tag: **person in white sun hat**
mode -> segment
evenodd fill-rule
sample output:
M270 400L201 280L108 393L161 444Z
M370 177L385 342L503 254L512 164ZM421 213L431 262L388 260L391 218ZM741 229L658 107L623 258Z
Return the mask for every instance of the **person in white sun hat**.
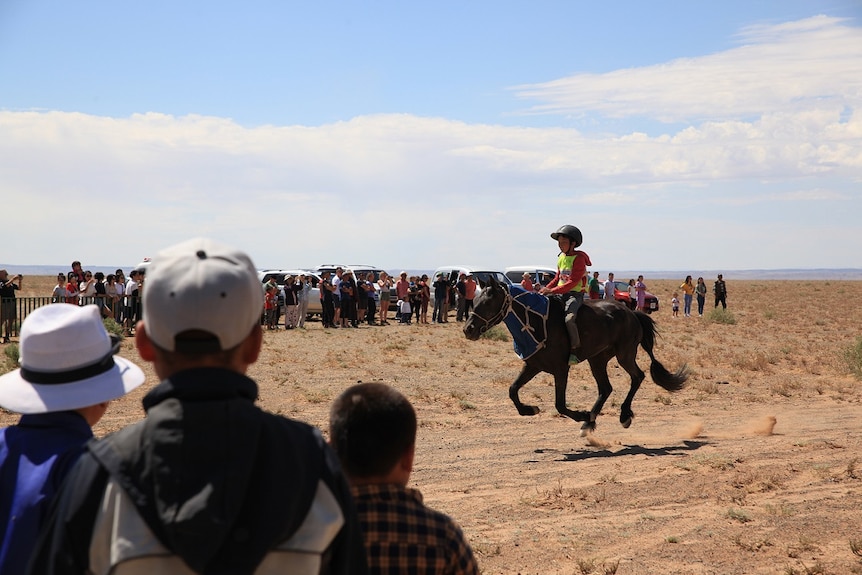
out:
M101 573L223 573L366 574L362 537L346 478L321 433L310 425L266 412L255 405L259 387L245 373L261 354L263 334L259 321L264 299L253 261L243 251L200 237L174 246L154 255L147 269L147 286L143 291L143 317L134 334L141 359L149 361L162 381L144 397L145 419L90 445L68 477L56 500L57 513L49 518L28 570L38 575Z
M104 414L110 402L142 384L145 376L139 367L116 355L120 342L111 338L104 327L97 307L63 304L39 307L23 320L20 337L20 368L0 377L0 407L23 415L17 424L0 430L0 573L24 573L41 526L47 518L50 501L61 482L82 451L83 445L93 437L92 428Z

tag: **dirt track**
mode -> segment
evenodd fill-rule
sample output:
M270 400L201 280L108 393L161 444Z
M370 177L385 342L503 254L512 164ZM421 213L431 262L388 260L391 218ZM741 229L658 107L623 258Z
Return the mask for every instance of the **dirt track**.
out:
M850 541L862 544L862 386L841 363L841 353L862 333L862 282L729 282L729 306L737 323L728 326L695 318L671 318L669 308L655 315L663 336L656 347L657 356L671 371L685 361L693 372L687 389L671 396L646 379L634 402L635 422L626 430L618 423L618 406L629 384L623 371L611 361L611 379L616 388L591 439L579 437L579 424L554 414L552 377L542 374L522 390L522 399L543 409L536 417L518 416L506 393L522 362L511 351L511 340L465 341L458 324L369 327L356 330L324 330L315 322L303 331L265 333L265 353L250 374L260 382L260 402L266 408L326 428L329 404L342 389L357 381L382 381L396 386L414 402L421 421L413 485L422 491L428 504L453 516L463 527L485 573L585 574L590 573L647 574L862 573L862 559L852 553ZM139 397L155 383L151 370L145 389L113 404L97 431L104 434L142 416ZM570 375L568 402L573 408L587 409L597 393L587 366L577 366ZM775 293L805 294L805 309L780 307ZM665 304L676 282L647 282ZM15 421L11 414L0 414L0 425ZM642 352L638 360L646 372L648 358ZM127 342L125 356L136 357Z

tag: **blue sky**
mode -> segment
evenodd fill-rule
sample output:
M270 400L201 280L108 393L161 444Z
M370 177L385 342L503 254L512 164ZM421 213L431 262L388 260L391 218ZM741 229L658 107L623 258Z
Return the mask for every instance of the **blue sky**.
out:
M130 265L168 245L194 235L212 236L247 249L260 267L309 267L325 261L366 262L386 268L432 269L451 262L493 267L555 262L556 248L549 234L565 222L580 226L596 271L862 267L862 3L855 1L673 2L367 2L82 2L4 0L0 5L0 187L7 240L0 250L0 263Z

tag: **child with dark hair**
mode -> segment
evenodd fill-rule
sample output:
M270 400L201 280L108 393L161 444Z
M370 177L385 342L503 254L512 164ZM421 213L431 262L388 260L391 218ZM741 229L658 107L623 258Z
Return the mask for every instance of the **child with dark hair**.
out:
M458 525L448 516L425 506L420 492L407 486L413 465L417 424L415 411L407 398L391 387L378 383L363 383L349 388L336 399L330 411L330 441L350 482L364 536L370 573L478 574L479 570L471 549Z
M278 304L277 292L274 286L267 284L265 288L265 295L264 306L266 326L268 330L273 330L277 329L277 325L275 323L275 311Z
M57 277L58 283L53 289L52 294L52 303L65 303L68 293L66 285L66 277L64 273L59 273Z

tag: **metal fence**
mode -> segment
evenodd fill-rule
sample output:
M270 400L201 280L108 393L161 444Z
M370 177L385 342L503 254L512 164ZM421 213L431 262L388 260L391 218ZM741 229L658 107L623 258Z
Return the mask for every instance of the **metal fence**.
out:
M18 337L20 333L20 326L24 319L37 308L47 305L62 303L81 306L88 305L97 305L102 311L103 317L109 317L128 328L141 317L141 307L140 296L126 296L115 301L109 297L81 297L73 298L78 301L56 301L57 298L49 297L35 297L3 298L0 302L0 334L4 337Z

